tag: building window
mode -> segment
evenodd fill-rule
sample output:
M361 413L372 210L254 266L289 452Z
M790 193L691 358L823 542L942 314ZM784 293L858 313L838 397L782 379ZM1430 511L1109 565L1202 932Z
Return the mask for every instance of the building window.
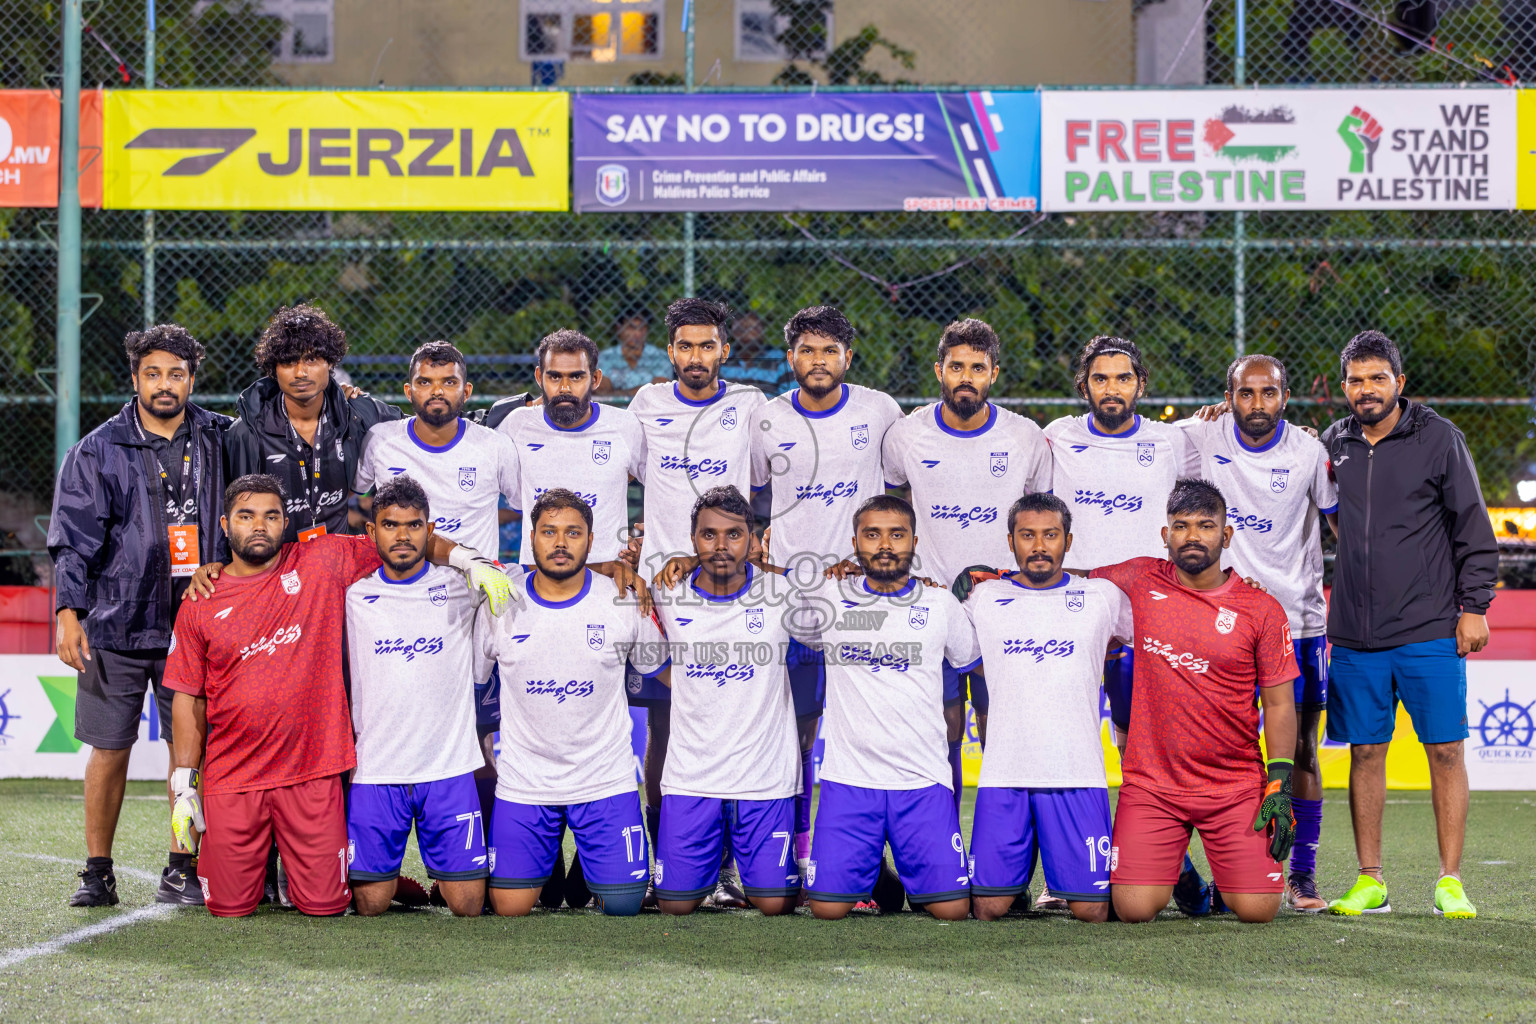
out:
M735 60L742 62L760 62L783 63L792 57L780 38L791 29L792 18L779 12L773 0L735 0ZM829 0L801 0L795 6L804 7L813 19L816 8L822 8L826 32L817 38L806 39L800 53L795 56L819 60L825 57L833 34L833 3Z
M334 0L263 0L261 6L264 13L283 19L284 26L276 59L283 62L331 62L334 58Z
M635 60L650 60L662 57L662 32L665 16L665 0L522 0L520 58L527 61L568 60L601 63Z

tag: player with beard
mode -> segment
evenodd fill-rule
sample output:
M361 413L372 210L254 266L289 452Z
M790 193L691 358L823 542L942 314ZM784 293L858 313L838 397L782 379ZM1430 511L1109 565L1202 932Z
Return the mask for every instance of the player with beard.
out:
M906 501L879 493L863 501L852 517L852 545L863 575L846 579L841 586L841 618L820 623L817 646L827 659L826 746L814 846L804 879L813 913L820 919L839 919L870 896L880 874L884 847L889 841L901 881L914 905L943 920L963 920L970 910L966 859L946 756L944 708L945 664L967 671L978 661L975 637L965 612L945 587L930 587L910 575L916 540L914 511Z
M909 486L918 519L915 572L927 577L948 582L974 562L1000 566L1010 561L1005 531L998 527L1012 501L1022 494L1052 490L1051 452L1041 429L1031 420L989 402L989 394L999 375L1000 343L996 332L982 320L970 319L949 323L940 337L934 371L941 387L942 401L915 410L888 429L882 446L884 474L889 487ZM962 786L961 755L966 690L961 680L954 678L947 688L946 715L953 790L958 802ZM985 697L973 706L984 714Z
M497 431L467 420L462 412L473 391L462 352L446 341L422 344L412 356L403 390L415 413L413 417L380 423L368 430L354 485L360 493L407 472L426 490L435 512L435 535L494 555L499 549L499 497L504 495L516 505L520 476L518 451L510 439ZM488 679L476 681L477 729L480 733L484 763L477 776L483 814L489 820L494 800L495 780L494 735L500 725L499 679L493 671Z
M989 711L977 715L978 732L985 743L992 722L999 724L984 752L978 785L971 849L971 875L975 917L981 920L998 920L1027 889L1037 856L1043 863L1047 887L1080 920L1102 922L1108 919L1112 828L1100 733L1100 678L1105 650L1133 639L1131 603L1112 582L1066 576L1061 567L1073 544L1071 510L1054 494L1027 494L1009 510L1009 543L1018 571L976 585L963 605L975 626L983 667L971 676L989 691Z
M1333 521L1339 497L1330 473L1327 451L1317 439L1283 419L1290 394L1285 366L1271 355L1253 354L1236 358L1228 369L1225 405L1232 414L1179 421L1200 456L1203 474L1229 499L1228 520L1235 531L1222 563L1259 579L1288 612L1299 673L1295 693L1298 733L1293 780L1297 835L1292 851L1284 903L1296 912L1317 913L1326 907L1315 883L1315 860L1321 828L1322 794L1317 749L1321 713L1327 707L1328 669L1320 512Z
M793 912L802 883L792 856L793 799L801 787L793 706L784 654L790 640L810 641L818 633L807 595L780 574L757 568L748 561L755 519L749 502L732 486L707 490L694 506L689 519L699 564L683 585L657 597L657 612L675 655L669 682L673 692L673 732L662 782L663 802L655 872L655 894L664 913L689 914L718 888L724 855L729 847L739 868L745 897L767 916Z
M1053 491L1071 508L1076 529L1066 568L1081 571L1139 556L1158 556L1163 550L1158 534L1163 524L1162 506L1176 479L1198 473L1198 456L1178 427L1140 416L1136 408L1146 393L1149 376L1137 345L1125 339L1100 335L1088 341L1079 356L1074 381L1077 392L1090 406L1086 414L1058 418L1044 429L1051 446ZM1131 711L1134 653L1127 648L1112 653L1104 668L1104 684L1116 741L1123 755ZM1185 863L1187 877L1180 882L1179 899L1198 911L1206 890L1191 861ZM1041 907L1060 906L1045 895Z
M805 587L815 586L825 569L851 554L846 524L860 503L883 493L882 444L888 428L902 418L898 404L886 394L846 382L856 331L843 314L831 306L813 306L798 311L784 326L787 360L799 387L768 402L752 437L759 478L766 473L771 483L772 530L780 540L773 555ZM820 654L794 644L789 669L801 747L802 792L796 799L795 856L803 871L810 854L810 812L815 770L812 757L824 699L825 675Z
M519 456L520 487L513 501L515 509L530 509L543 492L557 486L570 488L592 507L594 519L591 556L599 562L616 558L629 545L628 486L632 477L644 483L646 446L639 420L627 409L593 402L593 392L603 381L596 344L578 331L563 328L541 339L536 350L535 378L544 396L543 405L517 410L496 428L512 440ZM532 531L525 532L519 561L532 563Z
M1114 908L1121 921L1151 921L1170 900L1193 829L1199 830L1213 876L1228 907L1244 922L1269 922L1279 910L1283 885L1282 863L1292 844L1295 826L1291 805L1292 757L1271 756L1266 763L1259 747L1260 716L1254 698L1256 686L1263 706L1262 730L1269 752L1294 752L1296 723L1292 683L1298 673L1286 612L1273 597L1249 586L1235 572L1221 568L1221 557L1232 536L1225 499L1215 486L1198 479L1178 479L1166 502L1165 559L1141 557L1093 570L1089 576L1116 584L1131 601L1137 651L1135 693L1114 828L1111 875Z
M517 585L522 602L513 614L499 616L478 634L482 653L498 660L510 710L504 720L495 813L491 820L490 895L497 915L522 917L531 911L551 877L565 827L571 828L589 887L605 915L631 916L639 912L650 874L648 849L635 782L625 690L627 666L650 677L664 676L669 660L654 617L636 601L619 601L597 589L587 558L592 542L593 508L571 490L551 487L531 505L528 524L536 570Z
M215 916L244 916L254 911L263 894L269 844L275 839L285 863L293 905L308 915L340 915L350 902L346 873L348 839L341 776L357 765L343 669L345 589L383 564L375 544L366 536L326 535L307 542L283 542L286 518L281 484L273 476L249 475L225 488L223 525L232 554L230 565L205 564L194 576L170 646L165 682L174 695L173 831L186 850L203 834L197 868L207 907ZM511 589L497 565L468 548L433 537L430 558L436 564L451 564L500 611Z
M633 556L646 579L653 579L674 555L693 555L694 547L690 533L684 529L698 496L707 489L733 485L742 495L766 482L765 471L754 465L752 450L765 399L759 388L722 381L721 370L731 351L725 331L732 312L724 305L700 298L681 298L666 310L667 352L677 379L641 387L628 408L642 424L645 444L643 523ZM664 770L670 733L670 694L666 687L630 676L630 704L648 708L648 738L645 765L647 827L656 846ZM743 900L729 867L723 876L717 902L741 907Z

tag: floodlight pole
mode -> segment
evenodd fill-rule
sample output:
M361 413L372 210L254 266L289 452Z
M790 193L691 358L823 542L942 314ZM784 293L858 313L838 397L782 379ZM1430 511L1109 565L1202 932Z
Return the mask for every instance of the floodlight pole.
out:
M690 209L684 212L683 227L683 293L687 298L696 295L696 271L695 246L696 212ZM685 62L684 75L685 91L692 93L695 88L695 14L693 0L684 0L683 9L684 53Z
M1246 350L1246 294L1245 214L1241 209L1234 212L1233 239L1234 264L1233 279L1234 303L1234 330L1233 345L1235 358L1243 356ZM1246 0L1235 0L1235 40L1234 85L1240 88L1246 84Z
M80 406L81 266L81 211L79 197L79 142L82 20L81 0L64 0L61 5L63 66L61 88L58 207L58 240L56 334L56 464L60 464L79 436Z

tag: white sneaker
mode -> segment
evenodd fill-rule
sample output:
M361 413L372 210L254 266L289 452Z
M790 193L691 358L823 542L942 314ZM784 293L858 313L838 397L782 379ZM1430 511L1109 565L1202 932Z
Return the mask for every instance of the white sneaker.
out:
M1034 912L1067 912L1069 909L1067 901L1053 894L1047 889L1043 889L1041 893L1034 901L1033 908Z

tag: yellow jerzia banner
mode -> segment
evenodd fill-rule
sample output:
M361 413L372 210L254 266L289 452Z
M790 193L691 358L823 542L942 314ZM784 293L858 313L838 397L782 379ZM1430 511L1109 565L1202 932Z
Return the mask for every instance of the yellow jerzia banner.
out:
M566 93L190 91L107 91L104 113L104 207L122 209L389 210L429 211L567 210L569 201L569 99Z

